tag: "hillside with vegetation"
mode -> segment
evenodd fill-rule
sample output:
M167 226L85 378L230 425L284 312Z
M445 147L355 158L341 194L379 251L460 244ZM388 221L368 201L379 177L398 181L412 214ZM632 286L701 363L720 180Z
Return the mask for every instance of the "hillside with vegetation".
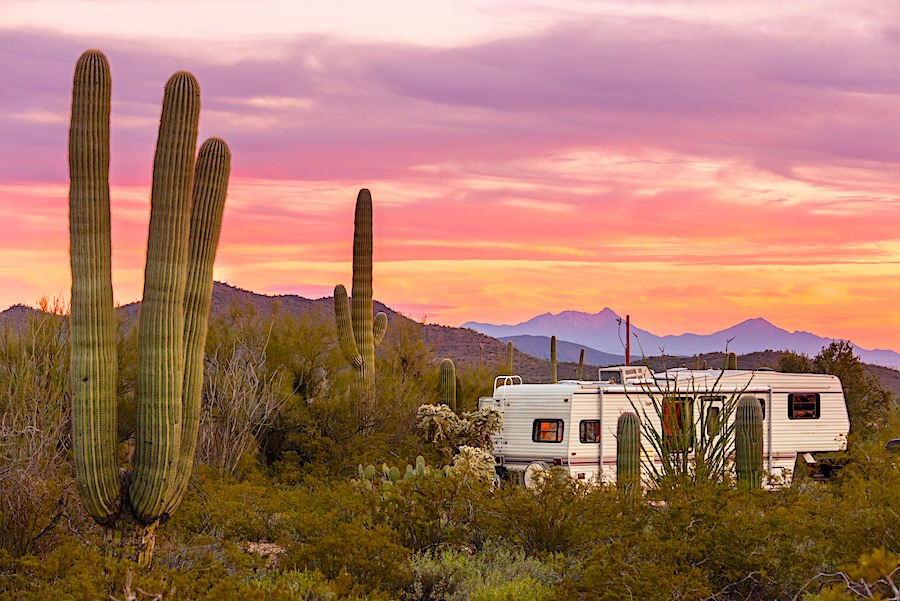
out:
M419 428L418 406L439 400L436 343L425 339L429 327L393 315L378 354L378 378L371 404L362 407L354 397L352 375L340 357L332 315L321 306L298 314L234 305L212 317L206 349L204 399L195 471L182 509L160 526L155 560L147 568L107 556L100 532L79 503L68 457L71 451L67 376L68 328L64 315L36 312L23 330L5 329L0 366L3 406L3 454L0 469L0 598L123 598L139 590L173 599L462 599L639 598L830 599L849 588L844 577L864 580L877 590L893 578L900 527L895 458L883 451L883 441L899 432L894 399L881 425L853 437L847 465L833 481L743 494L726 481L649 489L645 503L624 499L613 489L552 476L534 490L506 484L497 488L468 468L447 471L457 453ZM136 343L134 327L123 321L119 330L119 439L124 449L133 441ZM483 363L458 368L458 412L471 411L497 371L479 345ZM380 468L414 466L419 455L428 463L428 475L393 482ZM378 468L374 483L358 471L369 464ZM740 357L742 363L771 361L774 356ZM492 359L499 362L501 343Z

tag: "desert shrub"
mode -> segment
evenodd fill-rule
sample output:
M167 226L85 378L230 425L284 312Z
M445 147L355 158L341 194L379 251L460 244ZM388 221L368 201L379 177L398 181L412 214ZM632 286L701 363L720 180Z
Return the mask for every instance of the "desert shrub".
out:
M568 553L585 544L584 528L581 523L589 490L582 482L573 479L559 470L549 470L541 475L533 489L507 484L498 489L484 500L479 512L478 527L482 532L485 539L498 539L512 546L521 548L530 556L546 557L558 553Z
M31 317L21 331L7 328L0 332L0 546L15 556L52 547L59 524L68 519L68 508L74 492L74 483L69 473L66 458L71 441L70 422L71 397L68 386L68 334L67 321L61 306L42 301L40 314Z
M404 599L408 601L463 601L471 599L549 599L549 586L561 578L554 570L537 559L527 557L522 550L503 545L490 543L477 553L465 548L446 548L441 550L422 553L412 559L413 581L404 594Z

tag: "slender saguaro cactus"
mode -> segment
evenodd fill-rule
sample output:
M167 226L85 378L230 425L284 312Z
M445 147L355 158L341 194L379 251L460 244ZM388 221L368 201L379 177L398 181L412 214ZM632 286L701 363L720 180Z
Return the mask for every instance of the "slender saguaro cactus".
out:
M334 293L334 310L340 348L347 361L357 370L361 382L369 386L374 382L375 368L375 348L383 339L387 325L387 315L382 311L373 317L372 254L373 247L372 234L372 200L369 190L361 188L357 199L354 222L352 296L349 301L344 285L336 285Z
M583 377L583 373L585 353L585 349L583 347L580 351L579 360L576 372L576 380L581 380Z
M743 395L739 400L736 408L734 429L735 433L735 466L739 488L746 490L759 488L761 483L763 464L763 422L761 405L758 399L751 395Z
M637 415L632 412L627 412L620 415L617 424L617 453L616 457L617 475L617 488L624 493L634 493L640 490L640 424Z
M552 336L550 342L550 383L558 383L557 370L557 341L556 336Z
M213 137L202 145L196 167L194 162L199 116L199 86L191 73L176 72L166 83L154 165L144 294L138 328L138 373L136 447L132 471L119 478L116 465L115 330L111 281L109 187L108 183L110 82L108 62L101 52L89 49L82 55L75 69L69 145L70 181L70 250L72 270L71 358L73 389L73 437L75 449L76 481L90 515L106 528L109 541L142 563L152 555L156 524L178 507L191 472L199 422L202 365L212 286L212 268L220 229L230 167L230 151L223 141Z
M444 358L440 363L439 378L439 393L440 403L448 406L453 412L457 412L456 385L456 373L454 364L452 360L448 358Z
M513 375L513 345L512 341L508 341L507 346L506 362L504 370L506 375Z

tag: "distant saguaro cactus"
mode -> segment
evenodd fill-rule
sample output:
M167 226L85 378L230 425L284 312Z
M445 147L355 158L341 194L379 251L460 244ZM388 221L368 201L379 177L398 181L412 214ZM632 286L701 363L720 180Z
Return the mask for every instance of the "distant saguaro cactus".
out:
M504 370L504 375L513 375L513 345L512 341L507 342L506 362Z
M336 285L334 292L334 308L339 344L345 358L357 371L360 381L367 386L374 384L375 370L375 349L384 337L387 325L387 315L382 311L373 317L373 275L372 199L368 189L360 189L356 204L354 223L352 292L352 296L349 300L344 285Z
M440 403L448 406L453 412L457 412L456 385L456 373L454 364L452 360L448 358L444 358L440 363L439 374L439 397Z
M550 383L558 383L557 370L557 340L555 336L552 336L550 342Z
M735 352L729 352L726 357L725 368L727 370L737 370L737 357Z
M640 423L637 415L632 412L626 412L619 416L617 424L617 453L616 457L617 477L617 488L624 493L634 493L640 489Z
M759 400L752 395L743 395L739 400L736 408L734 428L735 434L735 466L739 488L747 490L761 487L763 463L763 423L762 410Z
M576 372L576 380L582 380L583 376L584 361L585 355L585 350L583 347L580 351L579 360Z
M153 170L150 223L142 305L138 328L138 371L136 445L132 471L120 480L116 458L116 341L111 279L109 184L109 126L111 81L107 58L97 50L87 50L79 59L74 73L69 146L69 209L72 282L71 327L71 376L74 390L72 412L76 483L89 514L106 529L107 539L118 553L146 563L154 548L156 524L179 506L192 468L201 403L202 365L212 287L212 269L220 229L230 167L230 152L224 141L213 137L204 143L194 166L200 105L199 86L191 73L177 72L166 83Z

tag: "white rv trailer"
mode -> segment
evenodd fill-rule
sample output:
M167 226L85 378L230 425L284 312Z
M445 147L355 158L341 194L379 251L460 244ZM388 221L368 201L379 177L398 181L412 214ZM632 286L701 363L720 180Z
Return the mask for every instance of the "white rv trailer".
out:
M759 400L763 409L764 469L789 483L796 464L814 473L817 454L844 450L850 425L841 383L835 375L784 373L767 370L700 370L676 369L654 374L647 367L623 366L600 369L600 381L566 381L555 384L524 384L518 376L496 378L493 396L480 398L479 407L495 407L502 415L502 429L493 439L496 465L500 474L526 473L526 482L533 471L558 465L576 479L610 482L615 480L616 452L616 426L620 414L638 409L639 418L652 420L657 431L662 431L651 398L688 399L695 423L699 423L700 412L719 412L725 399L751 394ZM652 456L651 445L644 438L641 443L658 465L661 460Z

